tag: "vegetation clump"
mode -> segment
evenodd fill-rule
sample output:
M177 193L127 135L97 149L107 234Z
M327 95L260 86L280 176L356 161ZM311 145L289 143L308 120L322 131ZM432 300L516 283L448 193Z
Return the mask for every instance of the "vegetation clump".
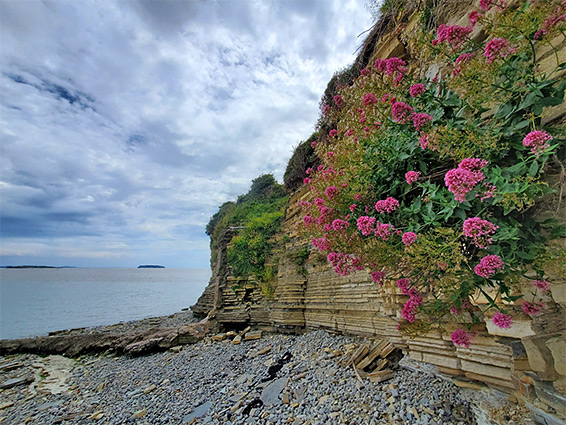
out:
M340 275L366 270L378 286L392 280L406 298L400 328L407 336L428 331L432 327L441 328L446 321L457 321L465 327L490 319L501 328L512 326L514 305L520 303L523 314L534 316L544 310L544 295L552 284L548 272L565 258L564 250L551 241L564 236L565 226L555 217L540 218L537 207L555 191L546 183L549 175L561 173L558 180L564 180L565 129L548 118L548 108L564 103L566 63L560 63L556 46L565 46L566 7L562 1L526 2L512 7L500 0L480 0L478 9L470 12L468 26L439 25L434 35L429 32L430 18L420 19L420 29L398 35L414 55L410 64L407 57L378 59L355 75L352 81L324 94L316 149L321 165L305 169L304 183L312 191L312 201L300 202L305 214L298 225ZM548 48L555 53L553 70L543 73L538 52ZM465 328L452 334L454 344L468 346L471 336ZM487 309L472 308L472 302L480 296L488 300ZM527 297L522 292L525 285L532 289ZM447 64L443 69L433 68L431 64Z

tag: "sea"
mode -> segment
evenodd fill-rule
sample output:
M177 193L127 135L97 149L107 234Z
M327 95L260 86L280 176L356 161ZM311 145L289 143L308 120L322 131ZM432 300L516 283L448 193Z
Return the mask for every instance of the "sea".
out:
M151 317L169 315L195 304L210 279L210 269L124 268L30 268L14 269L0 269L0 339L14 339L45 335L52 331L112 324Z

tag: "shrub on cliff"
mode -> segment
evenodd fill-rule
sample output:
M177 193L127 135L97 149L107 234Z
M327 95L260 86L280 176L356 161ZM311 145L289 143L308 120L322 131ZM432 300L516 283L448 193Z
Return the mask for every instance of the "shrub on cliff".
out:
M468 328L492 315L493 324L503 328L511 326L514 303L520 302L523 313L533 317L543 309L544 294L551 287L547 270L564 264L565 249L552 246L551 239L564 236L555 220L539 220L535 206L553 191L544 180L552 172L562 172L559 180L564 179L564 128L551 126L545 117L547 108L563 103L566 83L560 76L566 65L556 60L554 71L542 73L537 52L539 48L565 42L566 7L562 1L527 2L517 7L507 7L502 0L479 0L480 8L470 13L468 27L440 25L435 35L430 35L425 26L411 34L398 35L415 51L414 67L401 58L377 59L372 65L360 71L360 77L324 97L320 142L314 147L322 165L306 171L305 183L312 190L312 201L300 203L305 214L298 226L311 238L314 246L326 255L336 272L344 275L366 269L377 285L392 280L407 299L402 314L401 330L408 334L426 332L432 325L440 328L446 320L459 321ZM442 72L427 78L417 73L435 63L447 63ZM463 328L451 335L454 344L469 346L470 335ZM490 312L471 308L473 299L481 296L488 300ZM525 284L533 289L525 297L521 292ZM489 34L484 42L477 41L482 34ZM322 129L330 124L334 126L325 134Z
M320 162L314 150L314 146L316 143L319 133L315 132L305 141L299 143L295 148L286 168L284 175L284 183L285 189L289 192L293 192L302 186L305 175L305 170L310 167L316 167Z

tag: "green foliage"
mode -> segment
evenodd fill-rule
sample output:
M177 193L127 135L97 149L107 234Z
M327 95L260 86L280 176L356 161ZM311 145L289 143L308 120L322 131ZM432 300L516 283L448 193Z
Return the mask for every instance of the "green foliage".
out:
M278 184L271 174L260 176L252 181L251 188L246 194L239 196L236 202L225 202L216 213L212 216L205 231L211 237L214 248L217 244L221 234L227 227L242 227L232 239L227 255L229 264L232 268L235 276L245 278L252 277L261 282L265 282L273 278L275 268L266 266L266 262L270 259L274 245L272 238L280 228L280 224L289 200L282 186Z
M298 189L303 183L303 179L306 177L305 170L310 167L315 169L319 162L312 146L312 143L317 141L319 135L316 131L305 141L301 142L296 146L287 166L284 176L284 185L287 191L292 192Z
M552 251L552 239L563 237L566 228L563 218L556 223L540 220L538 215L544 202L554 191L547 183L548 175L560 171L563 185L566 138L564 126L554 127L544 122L548 108L563 104L566 81L555 76L566 67L556 59L555 71L541 72L537 50L551 41L564 47L564 22L548 29L540 40L533 41L533 36L549 16L562 9L558 1L525 3L523 7L497 8L493 13L482 15L479 22L488 39L482 44L473 39L464 39L459 43L433 42L428 30L431 21L430 10L425 9L419 32L399 35L418 55L416 66L393 72L370 67L350 85L327 91L324 101L326 113L320 122L332 125L333 134L324 139L323 128L319 126L323 142L315 147L324 169L312 176L311 189L318 202L303 203L305 233L319 242L339 273L347 274L364 268L375 273L385 272L385 279L410 278L411 290L424 298L419 311L430 320L411 321L411 332L429 330L431 322L439 322L455 311L462 311L467 302L480 294L497 310L507 311L502 301L513 303L520 298L519 287L534 273L538 279L548 278L557 258L564 258L564 250ZM466 189L462 199L455 197L457 189L447 187L446 182L464 159L486 162L481 169L481 178ZM465 233L463 223L470 218L485 220L498 227L486 247ZM488 255L500 257L505 266L486 275L475 271L478 264ZM438 79L421 78L417 71L442 62L448 63ZM553 136L548 143L534 150L523 141L536 132ZM397 199L399 206L388 212L376 212L375 203L390 197ZM363 233L358 220L362 218L384 225L386 230ZM502 37L507 44L493 50L491 58L485 54L487 43ZM394 106L401 102L411 111L408 119L399 118ZM406 245L401 236L407 232L417 233L417 241ZM417 129L415 114L428 114L430 120ZM404 175L410 171L420 173L417 182L408 183ZM409 91L416 83L424 85L424 93L413 96ZM472 324L483 320L481 313L472 317ZM336 105L332 95L341 95L340 106ZM470 177L458 177L468 185ZM563 197L558 196L558 208Z
M269 281L273 276L273 270L264 266L269 258L275 242L271 239L280 228L281 219L284 215L284 207L279 210L271 213L264 213L249 220L246 224L246 228L242 229L239 234L232 239L232 244L228 249L227 256L228 262L232 268L234 276L246 278L252 276L259 281Z
M310 255L311 250L309 246L305 246L300 248L289 253L290 258L297 267L297 273L304 275L306 276L307 272L305 264L308 259Z

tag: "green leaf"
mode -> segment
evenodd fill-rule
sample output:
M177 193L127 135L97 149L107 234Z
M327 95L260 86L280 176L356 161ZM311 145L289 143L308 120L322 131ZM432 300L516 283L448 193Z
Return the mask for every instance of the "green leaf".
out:
M528 172L529 176L534 177L535 177L539 169L539 166L537 161L535 159L531 165Z

